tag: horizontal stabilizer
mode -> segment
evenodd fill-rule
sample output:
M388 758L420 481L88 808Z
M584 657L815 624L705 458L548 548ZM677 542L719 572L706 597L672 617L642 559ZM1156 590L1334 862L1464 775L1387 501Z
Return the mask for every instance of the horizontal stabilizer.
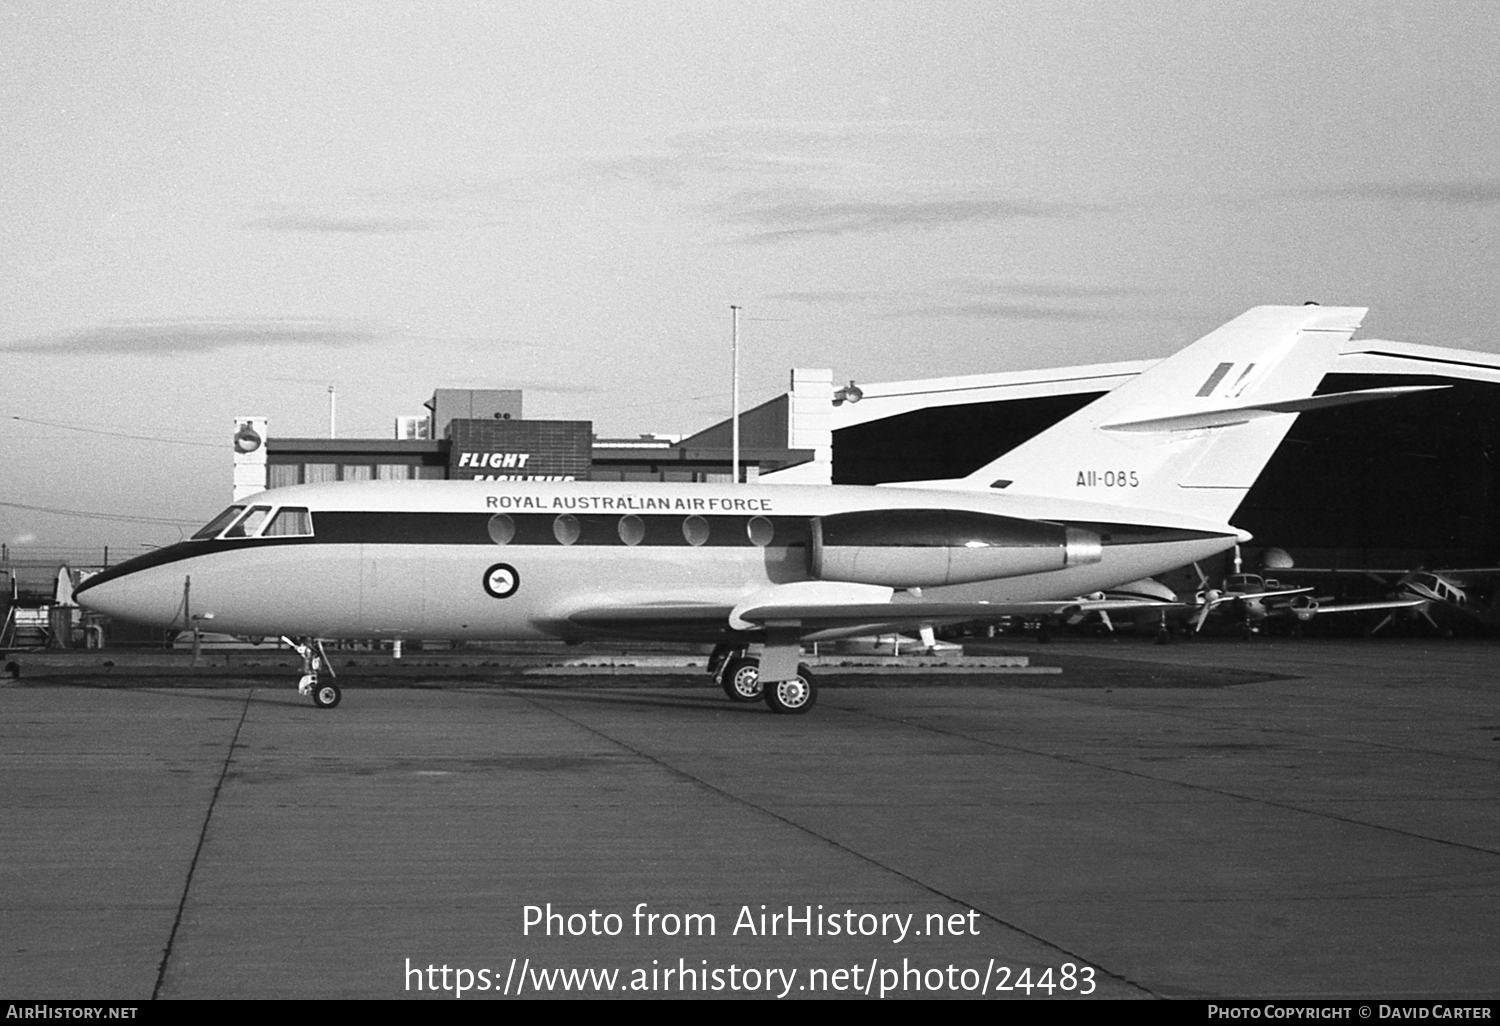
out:
M1251 404L1141 420L1100 425L1102 430L1136 432L1184 431L1236 426L1263 417L1298 413L1399 397L1415 393L1452 387L1445 385L1386 387Z

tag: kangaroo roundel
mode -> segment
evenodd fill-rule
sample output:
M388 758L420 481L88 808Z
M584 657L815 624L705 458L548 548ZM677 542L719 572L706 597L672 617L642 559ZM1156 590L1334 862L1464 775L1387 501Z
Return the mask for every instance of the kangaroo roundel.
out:
M483 579L484 590L494 598L508 598L518 590L520 583L520 576L518 571L508 564L500 563L492 566L485 571Z

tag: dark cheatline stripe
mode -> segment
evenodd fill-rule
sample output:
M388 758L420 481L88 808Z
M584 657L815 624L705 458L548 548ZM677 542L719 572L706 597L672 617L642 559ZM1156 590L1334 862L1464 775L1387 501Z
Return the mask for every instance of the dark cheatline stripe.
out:
M561 515L575 520L579 533L574 545L593 546L624 546L619 524L625 514L599 513L426 513L313 512L315 538L321 543L460 545L494 545L489 523L494 516L509 517L515 533L507 545L561 545L554 527ZM645 534L639 544L649 546L690 546L683 529L688 514L631 514L643 524ZM740 515L696 515L709 526L705 547L752 547L747 525L752 516ZM774 545L806 544L809 534L808 517L772 517Z
M255 539L213 540L189 540L161 548L129 559L90 577L74 590L75 597L92 587L134 572L216 552L277 545L304 545L314 543L317 539L310 537L275 537Z

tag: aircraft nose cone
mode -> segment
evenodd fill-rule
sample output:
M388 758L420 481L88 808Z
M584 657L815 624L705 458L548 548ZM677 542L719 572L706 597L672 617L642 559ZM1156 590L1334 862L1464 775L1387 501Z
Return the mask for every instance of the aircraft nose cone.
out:
M183 586L180 578L174 579L163 571L143 570L121 573L122 565L85 582L75 592L75 599L83 608L120 620L148 625L165 627L181 621L183 598Z

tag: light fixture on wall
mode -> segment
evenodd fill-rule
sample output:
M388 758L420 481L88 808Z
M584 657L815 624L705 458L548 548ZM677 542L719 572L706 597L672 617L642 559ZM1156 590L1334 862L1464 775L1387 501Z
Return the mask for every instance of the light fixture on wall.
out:
M847 385L836 390L833 395L832 405L839 406L845 402L858 403L863 397L863 393L851 378Z

